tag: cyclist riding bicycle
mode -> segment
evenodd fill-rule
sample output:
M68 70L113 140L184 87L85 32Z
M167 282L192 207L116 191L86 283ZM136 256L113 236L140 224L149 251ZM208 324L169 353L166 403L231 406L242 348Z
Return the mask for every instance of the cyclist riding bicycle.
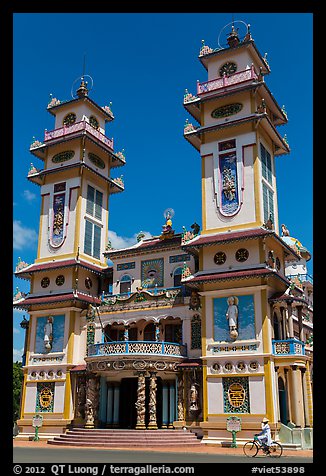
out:
M268 452L272 441L271 436L271 431L270 427L268 423L269 422L268 418L264 417L261 423L262 432L255 434L255 439L257 439L265 452Z

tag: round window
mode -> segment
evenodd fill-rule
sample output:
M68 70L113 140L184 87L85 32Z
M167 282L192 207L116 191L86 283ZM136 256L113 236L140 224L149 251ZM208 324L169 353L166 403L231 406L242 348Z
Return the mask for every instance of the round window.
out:
M224 252L220 251L215 254L214 259L215 264L216 264L220 265L225 263L226 259L226 254Z
M65 277L62 275L58 275L60 276L57 276L56 280L56 284L59 286L63 285L65 281Z
M66 126L69 126L76 122L76 114L74 113L68 113L63 120L63 124Z
M239 262L243 262L247 260L249 256L249 252L248 250L244 248L239 248L241 249L238 249L235 256L237 261Z
M44 288L48 287L50 283L50 279L48 277L44 277L41 281L41 286Z

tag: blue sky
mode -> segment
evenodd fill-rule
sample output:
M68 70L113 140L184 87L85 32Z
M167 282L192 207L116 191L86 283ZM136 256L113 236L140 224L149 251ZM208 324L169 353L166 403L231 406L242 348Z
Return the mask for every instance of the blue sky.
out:
M277 128L282 136L286 134L291 150L291 154L276 158L276 166L280 223L285 223L293 236L297 237L312 253L313 249L312 224L312 54L313 15L308 13L61 13L16 13L14 17L13 65L14 81L14 236L13 269L19 257L30 264L36 259L39 213L40 209L40 189L26 179L30 163L41 169L44 164L28 152L33 136L42 141L45 129L54 129L54 118L46 109L51 94L61 100L71 99L71 87L76 78L82 74L84 55L86 55L86 72L95 82L89 96L102 106L111 102L115 120L107 126L107 135L114 138L115 150L125 149L127 165L113 172L113 177L124 175L125 191L111 197L109 227L112 242L116 247L135 243L135 235L141 230L156 235L160 233L164 222L163 212L167 208L174 208L173 226L177 233L194 222L201 223L201 167L199 154L183 137L183 129L186 118L193 123L197 122L183 109L183 97L186 87L191 93L196 94L196 81L207 81L207 72L198 60L202 38L210 48L217 48L220 30L234 18L250 24L252 36L262 56L266 53L272 72L265 79L268 87L280 105L285 105L289 120L288 124ZM22 354L24 331L18 326L25 312L14 311L14 361ZM12 287L25 291L29 290L29 282L14 278ZM312 259L308 264L308 272L312 275Z

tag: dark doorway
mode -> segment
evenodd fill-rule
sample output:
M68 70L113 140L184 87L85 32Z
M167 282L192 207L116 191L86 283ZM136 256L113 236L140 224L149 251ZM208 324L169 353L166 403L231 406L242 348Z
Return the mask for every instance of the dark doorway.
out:
M283 379L280 376L278 379L279 398L280 418L281 424L282 422L286 426L288 422L287 409L287 398L286 391Z
M120 385L119 418L119 427L127 429L135 428L137 421L137 413L135 405L137 398L138 378L123 378ZM157 377L156 406L157 424L160 429L162 426L162 381L160 377ZM149 422L149 384L150 378L146 376L145 398L146 398L145 402L146 408L145 421L146 427Z
M150 324L147 324L144 330L144 340L147 341L155 341L155 325L152 323L148 323Z
M137 414L136 410L135 403L137 399L137 392L138 378L124 378L121 380L120 389L119 414L119 427L128 429L135 428L137 419Z

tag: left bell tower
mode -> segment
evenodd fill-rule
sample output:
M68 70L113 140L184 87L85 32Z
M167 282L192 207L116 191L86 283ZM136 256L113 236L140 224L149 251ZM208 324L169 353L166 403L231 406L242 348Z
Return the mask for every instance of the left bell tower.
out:
M109 195L125 190L122 177L111 179L111 169L125 165L124 152L114 152L113 139L106 136L105 127L114 119L111 106L101 106L88 96L90 91L85 75L80 78L80 83L72 99L63 102L51 96L47 109L55 118L54 130L45 131L43 142L34 139L30 147L30 152L44 163L44 169L39 169L31 164L27 179L40 187L41 207L37 256L35 262L29 265L21 261L17 264L15 276L30 280L30 294L14 296L14 307L28 312L30 316L26 339L26 352L23 363L24 377L20 419L17 423L20 428L19 438L27 438L34 433L33 416L41 413L43 420L42 433L48 436L62 433L72 421L76 413L73 404L74 381L72 369L85 366L86 346L91 342L85 319L85 311L90 304L95 305L100 303L100 295L109 282L108 269L103 253L108 242Z

